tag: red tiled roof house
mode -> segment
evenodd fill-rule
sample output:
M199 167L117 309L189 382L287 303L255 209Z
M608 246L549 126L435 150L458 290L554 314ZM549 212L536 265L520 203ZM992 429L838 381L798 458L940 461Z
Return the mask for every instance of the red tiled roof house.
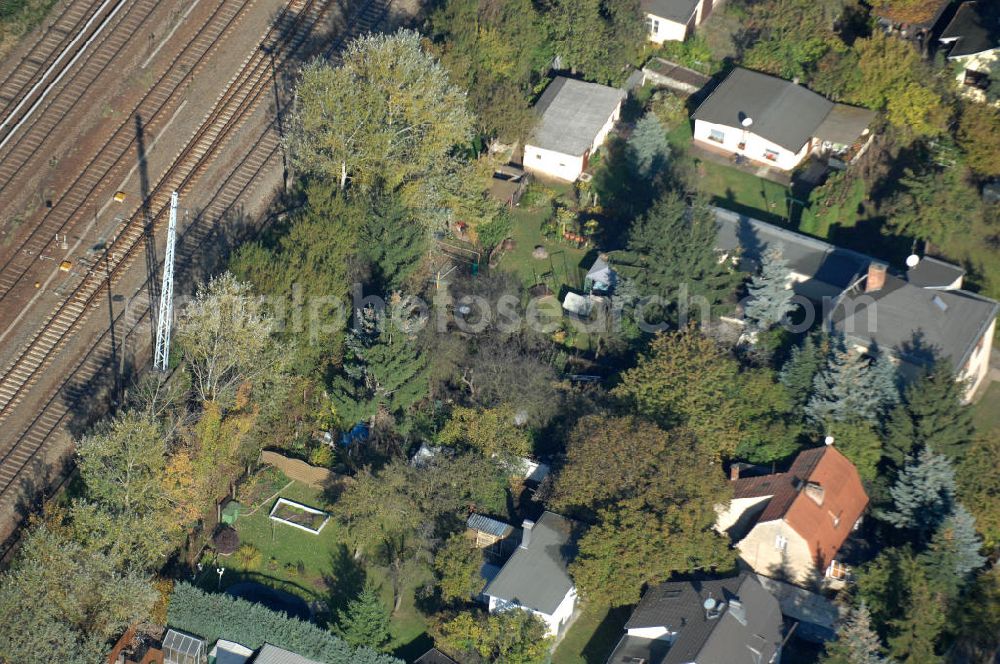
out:
M720 506L716 528L732 537L742 558L756 571L767 576L787 576L790 580L804 582L820 573L837 578L839 568L835 563L838 551L849 536L868 504L868 498L856 469L850 461L832 445L801 452L787 472L754 477L739 477L738 466L734 466L732 477L734 496L729 506Z

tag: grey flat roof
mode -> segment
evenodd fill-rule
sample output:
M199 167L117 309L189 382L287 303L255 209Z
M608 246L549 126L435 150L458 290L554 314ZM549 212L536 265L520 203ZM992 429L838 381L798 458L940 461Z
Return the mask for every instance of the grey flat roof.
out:
M859 287L846 294L829 317L834 329L865 346L876 345L913 364L926 364L935 358L948 359L956 370L961 370L987 328L1000 312L1000 302L962 290L941 290L921 288L893 275L887 275L883 288L868 294Z
M778 602L760 583L754 574L745 572L732 578L665 583L648 590L626 624L626 629L665 627L676 634L673 644L662 660L663 664L685 664L691 662L735 662L746 661L749 646L762 654L761 662L767 662L782 642L782 618ZM703 602L710 598L726 604L721 616L710 618L707 614ZM734 615L733 600L742 604L742 619Z
M557 77L548 86L535 105L536 111L541 117L528 143L536 147L574 156L581 156L592 147L595 138L626 96L624 90L563 77Z
M698 4L698 0L642 0L641 7L644 12L651 14L655 16L685 24L689 21L694 14Z
M319 662L269 644L265 644L251 664L323 664Z
M797 152L813 137L833 107L834 103L802 86L786 80L742 68L736 68L719 85L691 116L696 120L733 127L740 128L744 119L749 117L753 123L749 131L793 152Z
M531 529L528 547L519 547L484 591L484 594L546 614L552 614L573 587L573 583L567 572L567 568L576 551L573 535L573 522L552 512L545 512Z
M988 2L980 0L962 4L939 38L941 42L954 44L948 53L949 58L962 57L1000 48L1000 11L995 0Z
M941 288L946 287L965 275L965 270L959 266L931 257L923 257L914 268L907 269L907 281L914 285L926 288Z
M861 136L866 129L870 126L875 117L875 112L869 109L857 107L836 103L815 131L815 136L819 139L837 144L850 145Z
M662 664L670 648L669 641L662 639L652 639L633 636L626 634L618 643L608 660L606 664L635 664L636 660L650 664Z
M742 258L758 263L765 251L770 247L777 246L793 272L807 276L839 290L846 289L858 278L866 273L869 265L874 259L865 255L721 208L715 207L714 211L719 227L719 234L716 246L717 250L729 252L739 249L743 252Z

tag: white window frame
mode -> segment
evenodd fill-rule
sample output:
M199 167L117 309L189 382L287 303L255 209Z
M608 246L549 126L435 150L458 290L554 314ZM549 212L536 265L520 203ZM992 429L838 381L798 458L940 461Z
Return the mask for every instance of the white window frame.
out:
M719 129L711 128L707 139L721 144L725 142L725 132Z
M779 157L780 156L778 152L774 150L766 149L764 152L764 160L771 162L777 162Z
M777 550L782 551L786 551L788 542L787 538L780 534L776 534L774 545Z

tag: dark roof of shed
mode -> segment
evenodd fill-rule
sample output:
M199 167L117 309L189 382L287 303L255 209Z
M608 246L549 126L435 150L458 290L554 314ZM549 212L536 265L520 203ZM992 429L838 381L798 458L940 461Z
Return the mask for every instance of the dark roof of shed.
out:
M1000 311L1000 304L988 298L962 290L942 290L922 288L892 275L887 275L884 286L877 291L866 293L860 286L845 294L829 318L837 331L865 345L874 344L913 364L926 364L937 358L948 360L957 371L964 367L975 346Z
M626 629L653 627L665 627L678 634L663 660L663 664L678 664L692 662L742 662L749 644L763 654L762 661L768 661L781 642L782 619L778 602L760 583L752 573L745 572L732 578L665 583L648 590L626 624ZM709 619L702 604L709 598L727 602L726 610L718 617ZM733 599L739 599L745 612L745 625L734 616L731 608Z
M565 517L546 511L531 528L527 549L522 544L508 560L498 574L484 590L484 594L547 614L552 614L574 585L566 569L576 553L573 522Z
M880 0L872 3L874 15L898 24L907 24L924 28L930 28L938 21L953 0L925 0L915 3L895 3L891 0Z
M925 288L941 288L946 287L965 275L965 270L959 266L948 263L932 257L923 257L914 268L907 269L907 281L913 285Z
M964 3L959 7L955 15L939 37L940 41L954 44L947 55L952 58L966 56L1000 48L1000 8L995 0L988 2L979 0Z
M457 664L454 660L435 648L433 648L427 652L416 660L415 660L414 664Z
M641 7L643 11L658 17L686 24L695 12L699 0L642 0Z
M873 259L865 255L758 220L716 207L714 211L719 229L716 248L721 251L731 252L739 249L743 251L742 258L752 262L758 262L769 247L777 247L793 272L827 284L839 290L845 289L865 273Z
M559 76L554 79L540 97L534 107L540 118L528 144L541 148L575 156L583 155L591 147L596 136L626 96L624 90Z
M834 103L796 83L761 73L736 67L696 110L692 117L697 120L733 127L741 127L744 119L749 117L753 123L749 131L793 152L797 152L815 135L816 130L834 107Z

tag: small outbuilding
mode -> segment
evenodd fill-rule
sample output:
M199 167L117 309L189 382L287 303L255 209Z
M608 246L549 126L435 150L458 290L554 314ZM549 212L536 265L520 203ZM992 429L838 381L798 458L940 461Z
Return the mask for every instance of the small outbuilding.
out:
M527 171L552 178L573 182L583 173L592 154L598 150L619 118L626 93L620 89L559 76L553 80L534 106L540 118L531 137L525 144L523 164Z

